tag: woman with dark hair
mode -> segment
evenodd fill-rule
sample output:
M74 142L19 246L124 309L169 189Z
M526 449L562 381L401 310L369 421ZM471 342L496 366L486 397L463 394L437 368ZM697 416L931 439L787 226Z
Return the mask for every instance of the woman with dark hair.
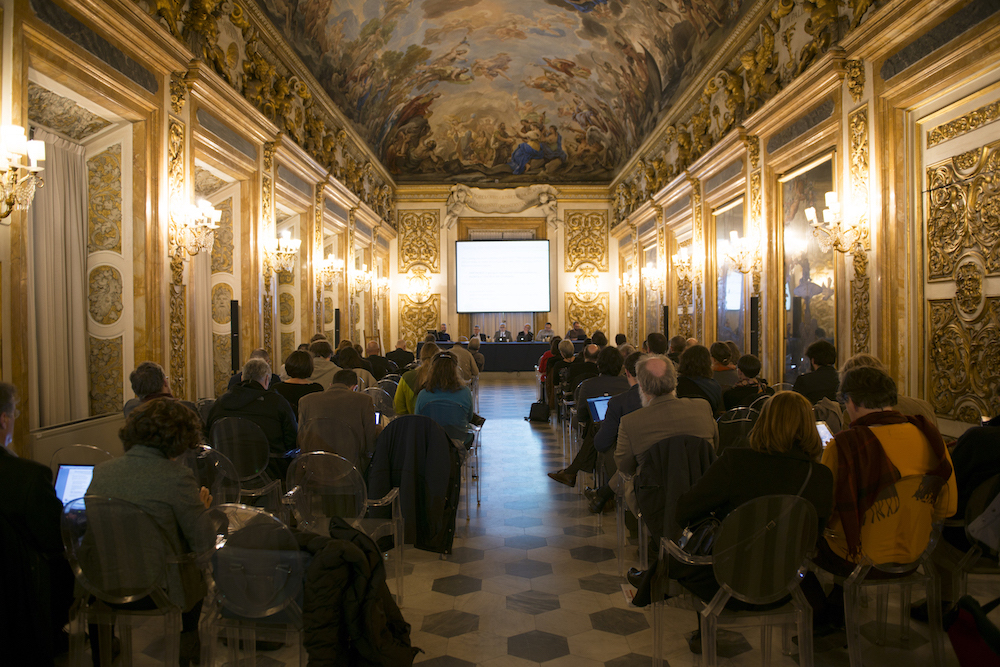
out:
M429 416L439 423L453 439L469 445L472 437L468 430L468 424L474 415L472 392L459 379L457 358L449 351L440 351L433 358L429 375L416 399L415 406L415 414Z
M735 386L739 379L737 375L735 360L739 357L734 358L732 349L727 342L717 341L711 345L710 352L712 363L713 378L718 382L723 391Z
M417 396L430 372L432 359L441 349L434 343L425 341L419 351L420 365L416 368L404 373L398 385L394 400L394 408L396 415L415 414L415 404Z
M124 456L96 465L87 494L124 500L140 508L161 527L166 537L171 557L191 552L200 553L213 546L203 540L196 527L213 500L206 487L198 488L191 470L175 460L202 441L200 418L191 410L174 399L160 397L134 409L119 433L125 452ZM182 609L181 666L199 658L200 650L197 628L202 602L207 590L194 562L172 567L167 574L167 595ZM129 605L133 608L156 608L150 597ZM91 632L92 650L97 651L94 640L97 633Z
M288 379L276 385L274 391L285 398L291 405L294 413L298 419L298 403L302 397L311 393L323 391L324 387L320 384L309 380L313 372L314 366L312 355L304 351L295 351L288 356L284 365Z
M345 370L354 370L358 376L359 384L359 392L367 388L377 386L377 383L368 366L365 362L353 347L345 347L339 354L338 364Z
M678 369L676 392L677 398L701 398L708 401L714 414L718 415L723 409L722 390L718 382L713 378L712 359L709 349L701 345L691 345L681 354Z
M539 359L538 364L538 371L540 375L540 381L543 388L544 388L546 380L548 363L553 359L559 360L560 356L558 351L558 347L563 337L556 335L551 338L550 349L545 352ZM541 399L544 400L544 390Z

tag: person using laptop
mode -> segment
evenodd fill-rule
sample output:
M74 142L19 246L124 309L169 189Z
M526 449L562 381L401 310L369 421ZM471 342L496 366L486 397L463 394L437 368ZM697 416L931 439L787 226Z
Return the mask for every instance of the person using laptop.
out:
M513 337L510 331L507 330L505 322L501 322L498 329L495 333L493 340L493 342L509 342L513 341Z
M68 649L68 639L62 631L69 618L69 610L73 600L73 575L65 558L60 526L62 504L53 490L51 469L31 460L19 458L11 449L15 420L18 415L16 387L7 383L0 383L0 484L0 550L3 566L0 570L0 611L3 621L0 625L0 639L4 654L0 662L12 665L52 665L53 656Z

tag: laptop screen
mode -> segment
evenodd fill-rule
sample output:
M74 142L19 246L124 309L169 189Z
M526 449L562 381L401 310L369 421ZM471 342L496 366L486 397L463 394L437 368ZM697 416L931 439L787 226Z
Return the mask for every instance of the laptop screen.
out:
M71 501L85 496L90 485L94 469L94 465L73 465L61 464L58 469L55 484L55 490L56 494L64 505Z
M602 396L598 397L590 398L587 399L589 411L593 420L597 422L600 422L604 420L606 415L608 403L611 397L609 396Z

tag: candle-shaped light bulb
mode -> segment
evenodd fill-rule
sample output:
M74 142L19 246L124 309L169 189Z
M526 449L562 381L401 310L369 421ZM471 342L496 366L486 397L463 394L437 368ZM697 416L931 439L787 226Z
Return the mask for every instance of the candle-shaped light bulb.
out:
M808 221L814 224L817 222L816 210L815 207L810 207L804 210L805 215Z
M825 193L825 201L827 208L833 209L837 204L837 193L832 191Z
M45 160L45 142L38 140L32 140L27 142L27 151L31 164L31 169L38 169L38 162Z
M19 156L24 155L27 151L27 141L24 128L16 125L5 125L0 128L0 139L7 153L11 154L15 154Z

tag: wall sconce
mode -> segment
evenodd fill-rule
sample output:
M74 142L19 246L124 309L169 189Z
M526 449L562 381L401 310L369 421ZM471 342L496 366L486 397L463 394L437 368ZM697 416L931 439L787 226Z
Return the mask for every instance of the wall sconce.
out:
M15 125L0 126L0 220L6 220L14 210L23 211L27 210L33 200L36 189L44 185L43 181L37 174L43 169L37 164L45 159L45 143L38 140L27 140L24 127ZM29 158L29 166L24 166L21 162L25 155ZM9 221L2 223L10 225Z
M329 284L332 289L340 280L344 266L344 261L336 258L331 254L319 262L316 271L317 278L323 284Z
M577 295L582 301L589 302L594 300L598 296L600 287L598 278L595 274L595 268L591 266L583 266L580 270L580 274L575 277L575 291Z
M623 272L621 285L628 298L632 298L638 291L640 282L637 270L634 268L629 271Z
M813 234L817 238L822 252L827 252L831 249L844 253L852 251L859 242L861 235L861 230L852 223L843 224L841 207L838 201L836 192L827 192L825 196L826 207L823 211L823 223L818 222L815 208L811 207L805 210L805 214L813 229Z
M270 239L267 243L266 251L276 272L290 272L294 269L295 263L301 244L301 239L291 239L290 231L285 230L279 238Z
M388 294L390 286L390 280L386 277L379 277L373 281L372 285L373 291L374 289L376 299L384 299Z
M655 292L658 292L662 290L665 284L665 277L656 269L658 268L649 262L644 269L642 275L644 281L648 289Z
M431 286L431 281L427 273L426 267L414 267L410 275L407 280L407 292L414 301L421 303L427 301L430 296Z
M362 294L369 289L372 282L372 274L368 270L367 265L362 265L362 269L353 272L352 283L353 291L357 294Z
M216 209L206 200L201 200L196 204L185 204L177 203L172 206L170 215L175 227L175 244L172 248L171 256L181 259L196 255L202 252L210 252L214 244L214 231L219 228L218 224L221 219L222 211Z
M688 248L684 247L679 249L678 253L674 254L672 258L673 267L679 279L683 281L692 279L694 274L693 259L688 252Z
M756 238L747 237L739 238L737 231L731 231L729 241L720 244L720 249L725 258L734 269L743 274L747 274L759 267L761 263L759 244Z

